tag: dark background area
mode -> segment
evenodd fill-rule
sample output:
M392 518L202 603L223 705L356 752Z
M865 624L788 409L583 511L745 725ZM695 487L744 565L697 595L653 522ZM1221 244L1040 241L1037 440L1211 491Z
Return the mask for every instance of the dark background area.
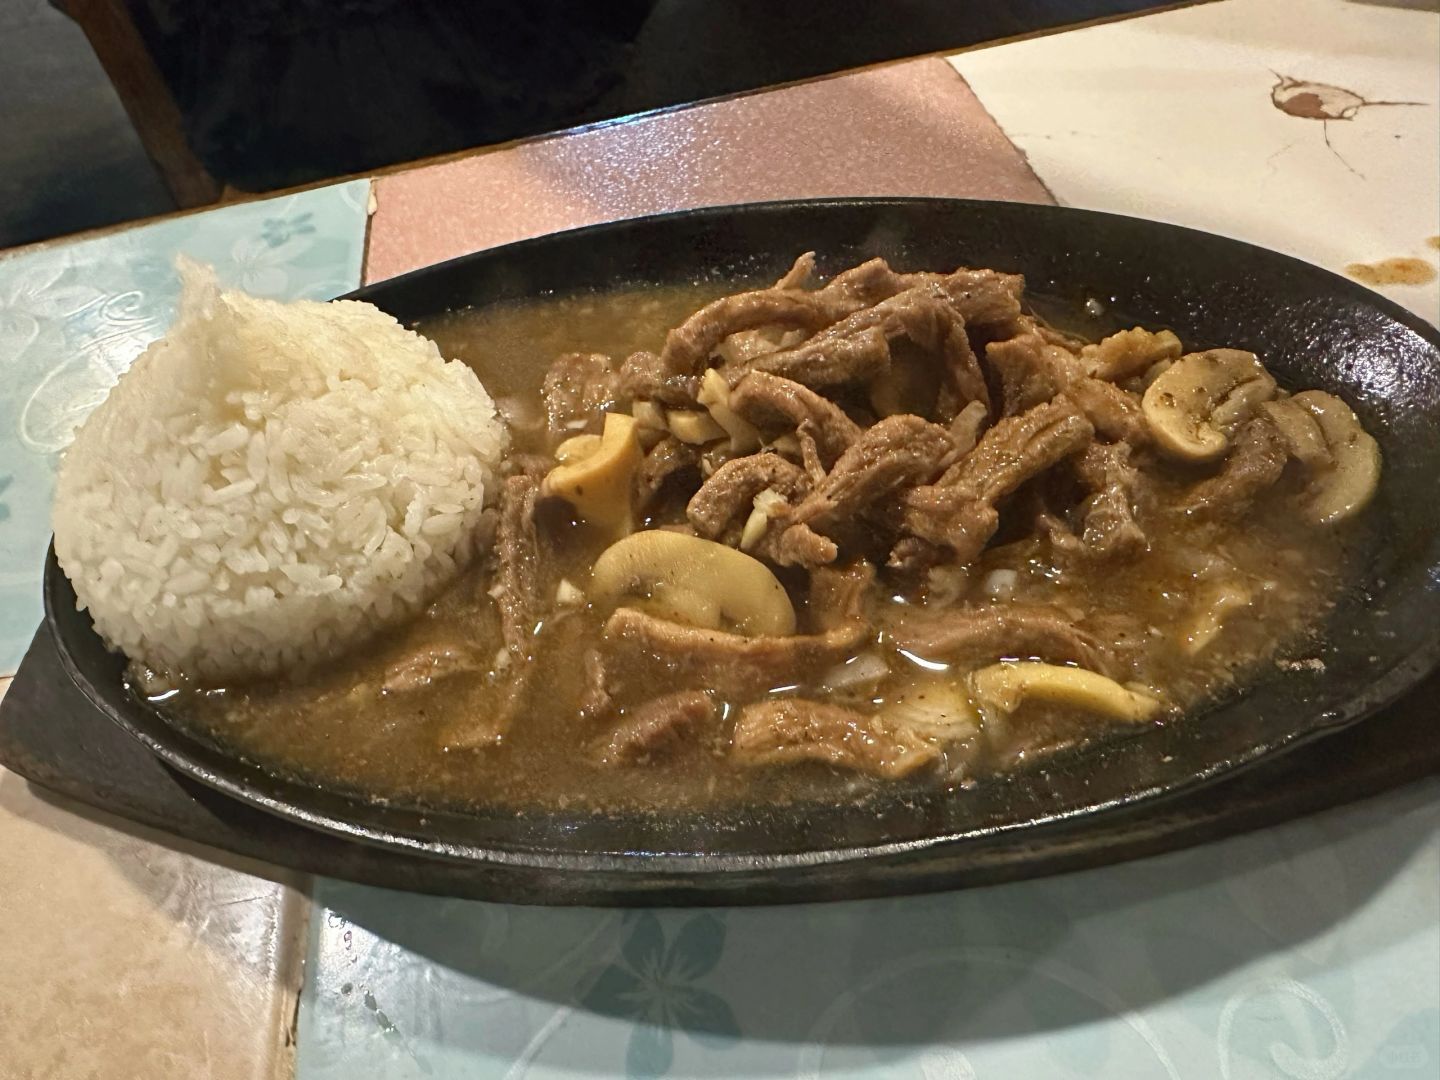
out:
M449 152L842 70L1162 6L1126 0L467 0L112 0L129 15L153 66L178 109L184 140L215 184L246 192L263 192ZM174 209L173 177L156 171L80 26L48 0L0 0L0 247ZM69 3L81 20L108 5Z

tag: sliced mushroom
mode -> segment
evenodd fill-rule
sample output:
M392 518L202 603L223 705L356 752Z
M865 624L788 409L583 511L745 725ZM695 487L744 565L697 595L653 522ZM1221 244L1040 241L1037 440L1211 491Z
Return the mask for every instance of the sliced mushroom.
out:
M795 633L795 613L785 589L763 563L726 545L676 532L653 530L636 533L610 546L598 558L592 570L591 595L596 602L646 608L653 614L698 628L731 630L747 636L787 636Z
M1144 393L1142 404L1145 420L1160 447L1175 457L1197 463L1212 461L1225 454L1234 431L1254 410L1258 404L1275 396L1276 383L1254 354L1235 349L1216 349L1185 355L1156 378Z
M1150 719L1160 708L1159 701L1148 695L1134 691L1107 677L1081 668L1067 667L1032 661L1000 662L975 671L967 678L972 697L983 710L1011 713L1027 698L1070 706L1126 722L1137 723Z
M1311 389L1295 395L1288 400L1300 406L1314 418L1321 432L1333 463L1329 468L1317 470L1305 500L1305 512L1310 519L1321 524L1334 524L1352 517L1367 505L1377 489L1381 467L1381 454L1377 443L1363 428L1355 414L1344 401L1328 393Z
M578 436L562 444L557 450L558 463L543 481L542 493L566 499L585 520L616 533L628 531L632 524L631 491L634 474L643 457L636 435L636 422L631 416L607 412L602 436Z
M1323 433L1314 415L1292 397L1285 397L1263 403L1261 408L1274 422L1284 438L1291 456L1308 468L1321 469L1329 468L1334 462Z
M1182 346L1175 334L1168 330L1152 332L1138 326L1108 336L1096 344L1085 345L1079 353L1089 374L1096 378L1116 382L1141 374L1157 363L1176 360L1181 356Z

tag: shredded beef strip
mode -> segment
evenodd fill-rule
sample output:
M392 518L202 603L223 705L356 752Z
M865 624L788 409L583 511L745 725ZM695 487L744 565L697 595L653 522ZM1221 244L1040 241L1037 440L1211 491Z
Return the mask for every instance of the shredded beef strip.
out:
M867 326L848 333L819 335L797 346L760 354L743 362L721 365L720 370L732 387L753 371L768 372L816 389L830 389L868 382L888 370L891 363L890 344L881 326Z
M1023 277L985 269L959 269L949 274L928 272L897 273L882 259L877 258L838 274L819 291L841 293L858 300L861 306L870 306L918 286L938 285L942 288L966 324L989 328L1010 328L1022 318L1020 300L1024 285Z
M697 535L707 539L738 540L739 533L752 509L754 497L768 489L774 490L788 501L796 500L810 489L810 479L801 468L777 454L762 452L731 460L719 466L692 497L686 509L687 516Z
M1143 552L1148 546L1148 540L1135 518L1135 506L1140 479L1138 471L1130 461L1131 447L1126 441L1109 444L1093 444L1075 458L1076 476L1092 493L1082 506L1083 531L1080 539L1087 551L1103 557L1130 556Z
M829 566L818 567L811 573L807 603L807 613L810 624L816 632L825 632L865 622L865 599L875 580L875 567L867 561L861 560L844 568Z
M562 438L579 433L589 427L602 412L614 404L621 396L621 376L610 356L596 353L567 353L559 356L553 361L544 378L542 392L549 433L554 437Z
M611 615L604 626L601 645L606 665L605 689L611 698L624 698L631 689L626 684L625 669L643 666L647 671L646 683L708 689L728 700L743 700L801 679L805 674L847 659L868 633L866 626L851 623L819 634L782 637L746 637L720 631L699 629L664 620L630 608L620 608Z
M801 567L811 570L834 562L839 556L839 545L831 538L816 532L805 525L786 526L781 515L771 521L767 530L750 553L775 565Z
M1090 493L1076 512L1082 524L1080 535L1076 535L1066 522L1051 514L1039 515L1038 524L1049 533L1052 544L1061 552L1100 559L1133 557L1147 550L1149 543L1135 516L1135 500L1140 479L1138 471L1130 462L1130 446L1125 442L1109 444L1093 443L1072 460L1075 477Z
M952 457L953 445L946 429L911 414L888 417L867 428L810 494L776 523L787 532L802 529L828 536L837 524L855 521L873 505L895 495L903 488L930 480L943 471Z
M506 479L500 494L500 516L494 547L497 564L493 594L501 622L502 640L515 662L526 660L531 656L535 626L540 622L544 607L542 596L540 549L535 520L535 510L541 482L527 474Z
M992 330L1012 330L1023 317L1020 300L1024 287L1024 277L985 269L970 269L962 268L948 274L932 275L906 275L913 280L917 278L935 280L944 290L967 325Z
M927 571L949 560L951 556L949 550L942 545L914 536L901 536L894 544L885 563L886 567L912 582Z
M751 370L730 391L729 404L741 417L758 426L769 426L778 421L797 428L808 421L821 460L827 468L860 436L862 429L835 403L800 383L760 370Z
M981 499L990 502L1017 488L1020 484L1088 445L1094 433L1093 426L1067 397L1062 396L1034 408L1019 416L1003 420L988 430L972 450L947 470L938 482L938 486L964 488L974 491Z
M597 758L603 765L639 765L675 753L693 742L703 728L715 722L719 716L719 705L703 691L689 690L664 695L646 702L627 712L598 749Z
M974 449L959 460L936 483L912 488L902 495L899 508L903 531L924 540L950 548L958 562L968 562L978 555L998 527L999 518L994 503L1029 479L1086 446L1094 435L1093 426L1066 397L1062 396L1019 415L1004 419L986 432Z
M813 484L823 481L828 472L828 468L825 463L818 447L815 425L811 420L801 421L794 434L800 449L801 465Z
M634 504L637 510L643 512L648 509L669 478L687 469L699 468L700 456L698 448L671 436L667 436L648 451L636 472L634 484Z
M582 718L595 723L613 714L615 704L608 688L608 673L603 652L597 647L591 647L585 651L582 661L583 687L578 710Z
M1236 518L1243 515L1258 497L1279 481L1288 459L1288 444L1276 424L1265 414L1259 413L1246 422L1237 433L1229 453L1217 474L1194 485L1181 504L1182 510L1198 519Z
M977 360L965 335L965 322L940 284L931 283L909 289L847 317L820 334L817 338L848 336L875 327L882 331L890 343L903 338L929 354L941 357L954 391L962 403L976 400L988 403L988 391Z
M840 706L797 697L755 703L741 709L732 734L731 758L741 764L755 766L812 761L868 773L887 779L900 779L938 761L941 752L935 744L906 726Z
M769 327L796 329L812 333L828 326L860 308L859 302L841 294L818 290L763 289L724 297L706 305L669 332L660 356L662 370L670 375L695 376L703 371L716 347L727 337L740 331Z
M641 350L632 354L622 362L619 371L620 392L623 398L634 400L653 400L672 407L695 407L699 384L699 374L670 371L659 353Z
M937 612L909 612L886 626L886 635L896 647L927 659L975 668L1005 659L1038 659L1053 663L1073 663L1086 669L1113 676L1119 668L1113 653L1093 634L1080 627L1064 611L1049 606L1000 603L982 607L960 607Z
M998 381L1000 388L1000 411L1003 416L1018 415L1052 399L1083 374L1083 367L1074 355L1062 347L1047 342L1038 332L1028 331L1007 339L989 343L985 349L986 364Z
M427 644L388 664L380 688L388 694L409 692L427 687L435 682L458 674L485 671L485 663L468 645L450 642Z
M500 617L501 635L509 659L498 704L488 715L468 718L464 726L455 726L442 733L442 745L458 748L473 748L498 743L525 705L535 674L535 630L547 611L535 511L541 482L530 474L509 477L501 488L499 521L493 549L496 566L491 593Z
M774 518L756 552L781 566L813 567L834 561L840 551L836 543L838 531L854 528L874 505L888 502L903 489L935 477L953 459L953 445L946 429L914 415L889 416L867 429L800 504Z
M1066 394L1080 409L1092 423L1098 436L1113 442L1125 442L1138 449L1149 445L1153 441L1138 397L1108 382L1086 377L1078 379L1067 387Z
M756 356L743 363L723 365L721 370L733 387L752 371L770 372L814 388L823 389L871 381L890 369L893 348L905 341L928 356L937 358L942 377L939 419L948 420L964 404L975 399L988 403L988 391L980 367L965 332L965 323L944 289L934 283L911 288L845 317L798 346Z
M808 288L813 282L816 272L816 252L810 251L799 256L791 267L772 287L776 289L801 289Z

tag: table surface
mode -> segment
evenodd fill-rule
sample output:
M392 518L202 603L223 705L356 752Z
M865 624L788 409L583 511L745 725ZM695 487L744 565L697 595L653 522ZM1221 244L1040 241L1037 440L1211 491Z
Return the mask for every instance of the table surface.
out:
M1141 1077L1434 1077L1440 1070L1440 780L1237 840L1103 870L952 895L777 909L605 912L512 907L401 895L229 861L63 803L0 772L0 1078L692 1076ZM942 59L918 60L468 156L458 160L0 255L0 676L12 670L39 617L39 576L55 457L79 421L173 313L176 252L213 261L224 280L264 295L324 297L451 255L579 224L693 205L809 195L918 194L1051 201L1174 221L1264 244L1334 269L1405 256L1434 266L1440 226L1440 18L1412 3L1347 0L1229 0ZM1433 322L1440 313L1435 281L1381 290Z

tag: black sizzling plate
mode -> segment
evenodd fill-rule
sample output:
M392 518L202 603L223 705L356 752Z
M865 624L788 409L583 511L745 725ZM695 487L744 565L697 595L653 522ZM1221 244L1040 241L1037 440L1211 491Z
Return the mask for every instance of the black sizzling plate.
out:
M1031 292L1079 309L1089 299L1113 313L1094 322L1095 333L1132 321L1175 329L1189 346L1226 345L1256 350L1286 385L1331 389L1353 404L1385 453L1377 553L1334 613L1327 644L1315 651L1325 670L1279 673L1212 711L1056 758L1028 772L982 780L958 795L912 786L847 805L813 805L648 815L436 811L374 802L279 777L173 727L161 713L127 696L121 685L123 660L105 650L52 558L46 568L46 614L67 671L92 702L174 768L233 797L303 825L447 865L450 880L473 871L473 885L456 891L562 902L671 900L737 902L964 885L982 842L1029 827L1090 818L1102 826L1105 812L1188 790L1361 720L1415 685L1440 659L1440 342L1436 330L1357 284L1282 255L1212 235L1140 220L1054 207L969 201L882 199L781 203L707 209L588 228L485 251L355 292L409 324L445 310L506 299L630 284L778 275L801 250L816 249L827 273L879 254L905 269L985 266L1024 273Z

